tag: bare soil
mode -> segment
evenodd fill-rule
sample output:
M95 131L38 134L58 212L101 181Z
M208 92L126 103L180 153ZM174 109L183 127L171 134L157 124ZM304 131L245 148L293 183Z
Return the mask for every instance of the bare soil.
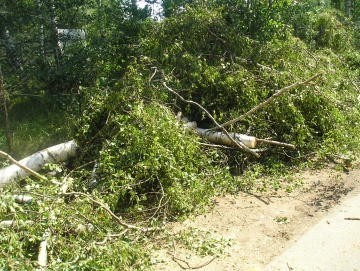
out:
M278 194L264 193L254 194L240 193L236 196L230 195L214 199L215 205L211 212L187 220L181 223L175 223L168 226L171 233L175 235L181 231L192 228L211 233L229 241L224 251L214 256L201 256L190 248L170 241L154 252L154 270L177 270L192 269L212 271L233 271L238 270L242 271L261 270L276 256L280 255L322 218L326 215L329 210L347 197L351 197L351 190L360 187L360 166L338 172L331 165L324 169L307 171L298 176L304 180L304 185L303 189L295 191L290 194L284 193Z

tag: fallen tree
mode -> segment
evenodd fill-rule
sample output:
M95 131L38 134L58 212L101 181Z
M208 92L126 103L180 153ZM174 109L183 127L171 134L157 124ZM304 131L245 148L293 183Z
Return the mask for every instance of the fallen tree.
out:
M213 143L233 147L252 154L257 157L261 157L254 149L258 142L296 149L294 145L286 143L263 139L257 139L256 137L243 134L233 133L229 133L224 127L235 123L255 112L269 103L290 89L307 84L313 81L322 75L318 74L305 81L295 83L282 89L277 91L269 98L241 116L220 125L209 112L202 106L196 102L185 99L175 91L169 87L163 82L164 87L183 101L183 102L194 105L201 109L214 123L215 127L211 129L204 129L197 127L196 122L186 122L186 126L193 129L198 133L200 137L204 138ZM31 174L39 178L47 180L46 178L36 173L43 168L46 163L58 163L66 161L71 157L75 156L77 145L74 140L42 150L18 162L9 155L0 151L0 155L5 156L15 164L0 170L0 187L14 181L22 179ZM97 163L95 163L92 180L96 174L97 168Z
M20 180L30 175L34 175L39 178L46 180L46 178L36 173L43 168L45 164L50 163L58 163L67 161L70 157L74 157L76 154L77 146L76 142L74 140L63 143L47 148L36 153L19 161L17 161L7 154L1 151L0 154L8 159L14 163L14 164L0 170L0 187L10 183L14 181Z

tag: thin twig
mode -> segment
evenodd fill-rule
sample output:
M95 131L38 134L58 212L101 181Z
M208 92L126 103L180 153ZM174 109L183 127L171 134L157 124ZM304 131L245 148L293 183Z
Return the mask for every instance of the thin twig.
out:
M318 63L318 62L316 58L311 52L304 48L301 49L303 49L315 60L316 64L317 67Z
M107 119L106 119L105 123L93 137L88 141L87 141L85 145L87 146L90 145L91 142L96 139L99 134L101 133L103 128L107 125L109 120L111 116L112 111L110 110L108 113Z
M154 73L153 73L148 82L149 86L150 86L151 81L155 75L157 71L157 70L154 66L155 69Z
M150 228L142 228L123 222L121 218L117 216L104 204L94 199L88 195L84 193L80 192L68 192L70 193L65 193L59 194L65 196L78 195L86 197L91 201L95 203L101 207L115 219L121 225L129 229L132 229L146 232L154 229Z
M174 239L173 241L173 260L178 263L181 268L184 269L199 269L211 263L215 258L216 257L213 257L208 261L204 263L193 267L186 261L180 258L176 257L176 245ZM177 262L178 261L180 261L186 264L189 267L184 267Z
M5 157L16 165L33 175L40 179L47 181L49 180L45 177L41 175L29 168L24 165L21 164L13 158L8 154L2 151L0 151L0 155L4 156Z
M239 151L239 149L234 147L225 146L221 145L213 144L204 143L200 142L199 144L204 146L216 148L220 148L230 150L234 150ZM262 149L252 149L253 151L257 153L264 152L268 151L268 149L264 149L266 148Z
M157 207L152 215L148 220L148 221L152 219L154 216L155 218L155 216L160 209L160 208L164 206L163 204L162 206L162 201L165 196L164 190L162 184L160 180L159 183L161 190L160 188L161 192L161 197L160 199ZM165 206L167 204L168 200L165 202Z
M257 139L257 142L261 142L266 144L270 144L279 146L286 147L294 149L296 149L296 146L295 145L281 142L269 140L263 139Z
M267 100L265 102L261 103L247 112L241 116L220 125L220 127L216 127L211 130L217 129L221 129L225 127L235 123L243 119L268 104L281 95L288 90L300 86L305 85L309 83L322 75L322 73L320 73L316 75L307 80L302 82L298 82L291 85L283 88L284 89L279 90Z
M360 93L360 91L356 84L354 84L356 83L349 78L351 77L348 77L350 81L356 90L356 91Z
M3 78L1 66L0 64L0 95L2 102L3 106L3 110L5 126L5 130L8 146L8 152L11 153L12 151L12 139L10 129L8 113L7 105L6 100L6 96L3 83Z
M261 68L276 72L280 73L279 72L279 71L275 69L271 68L261 64L257 63L256 65Z
M220 145L214 144L203 143L201 142L198 144L209 147L218 148L230 150L235 150L239 151L239 148L232 147Z
M76 256L78 257L75 257L75 259L69 262L66 263L68 264L73 264L77 262L80 258L80 256Z
M87 163L72 170L65 176L61 185L61 189L60 189L62 193L65 193L68 188L68 186L72 183L73 179L68 177L75 171L85 167L88 165L96 162L96 160Z
M70 176L72 173L85 167L88 166L88 165L96 162L96 160L92 160L94 161L91 161L76 168L75 168L68 173L64 178L63 181L66 181L69 176L70 178Z
M125 229L125 230L118 234L110 234L105 236L104 240L100 242L96 242L95 240L94 244L97 245L102 245L106 244L107 240L110 238L123 236L128 230L129 229Z
M75 214L80 216L84 218L82 219L84 219L90 224L95 227L99 232L100 230L100 229L96 224L95 225L93 221L77 210L77 209L70 206L68 207L73 210L74 212L75 210Z

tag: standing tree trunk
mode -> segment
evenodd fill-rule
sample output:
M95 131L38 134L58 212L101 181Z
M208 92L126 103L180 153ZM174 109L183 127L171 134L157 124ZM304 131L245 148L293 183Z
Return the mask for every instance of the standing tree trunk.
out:
M60 66L61 48L58 34L57 19L54 0L48 0L48 6L50 17L51 32L51 36L53 51L56 63L57 68L58 67Z
M3 105L4 121L5 125L5 129L8 146L8 152L11 153L12 151L12 138L11 136L9 123L8 116L8 112L6 102L6 96L3 83L3 78L2 74L1 65L0 66L0 95Z
M104 39L105 39L105 33L103 25L103 13L102 0L98 0L98 14L97 19L98 17L98 23L100 27L101 38Z
M41 8L41 2L40 0L36 0L37 10L37 12L39 20L39 27L38 31L39 39L39 48L40 54L43 59L45 59L44 39L44 27L42 15Z
M350 17L351 13L351 0L345 0L345 13L346 17Z
M20 59L17 54L15 46L11 38L9 30L5 27L6 28L2 29L2 34L6 51L9 57L10 61L15 68L17 70L21 70L22 72L23 68Z

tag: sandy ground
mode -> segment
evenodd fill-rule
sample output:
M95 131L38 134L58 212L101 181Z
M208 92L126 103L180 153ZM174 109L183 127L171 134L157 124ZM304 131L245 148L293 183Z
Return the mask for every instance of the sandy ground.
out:
M341 172L337 171L330 164L329 168L301 173L305 183L304 188L309 188L308 192L296 190L290 194L283 193L279 195L263 194L253 194L241 193L236 196L227 196L214 199L215 205L212 211L180 223L168 225L170 233L174 236L190 229L195 229L202 233L206 233L207 237L222 239L222 250L215 255L202 256L189 245L180 244L173 240L163 243L159 249L154 250L154 270L181 270L188 269L226 271L239 271L262 270L276 257L280 255L293 244L327 214L329 210L351 196L351 191L360 187L360 167L356 166L352 169Z
M292 247L276 258L263 270L266 271L316 271L360 271L360 236L359 232L360 226L360 187L356 187L350 194L352 196L346 198L342 202L331 209L326 216L322 219L299 239Z

